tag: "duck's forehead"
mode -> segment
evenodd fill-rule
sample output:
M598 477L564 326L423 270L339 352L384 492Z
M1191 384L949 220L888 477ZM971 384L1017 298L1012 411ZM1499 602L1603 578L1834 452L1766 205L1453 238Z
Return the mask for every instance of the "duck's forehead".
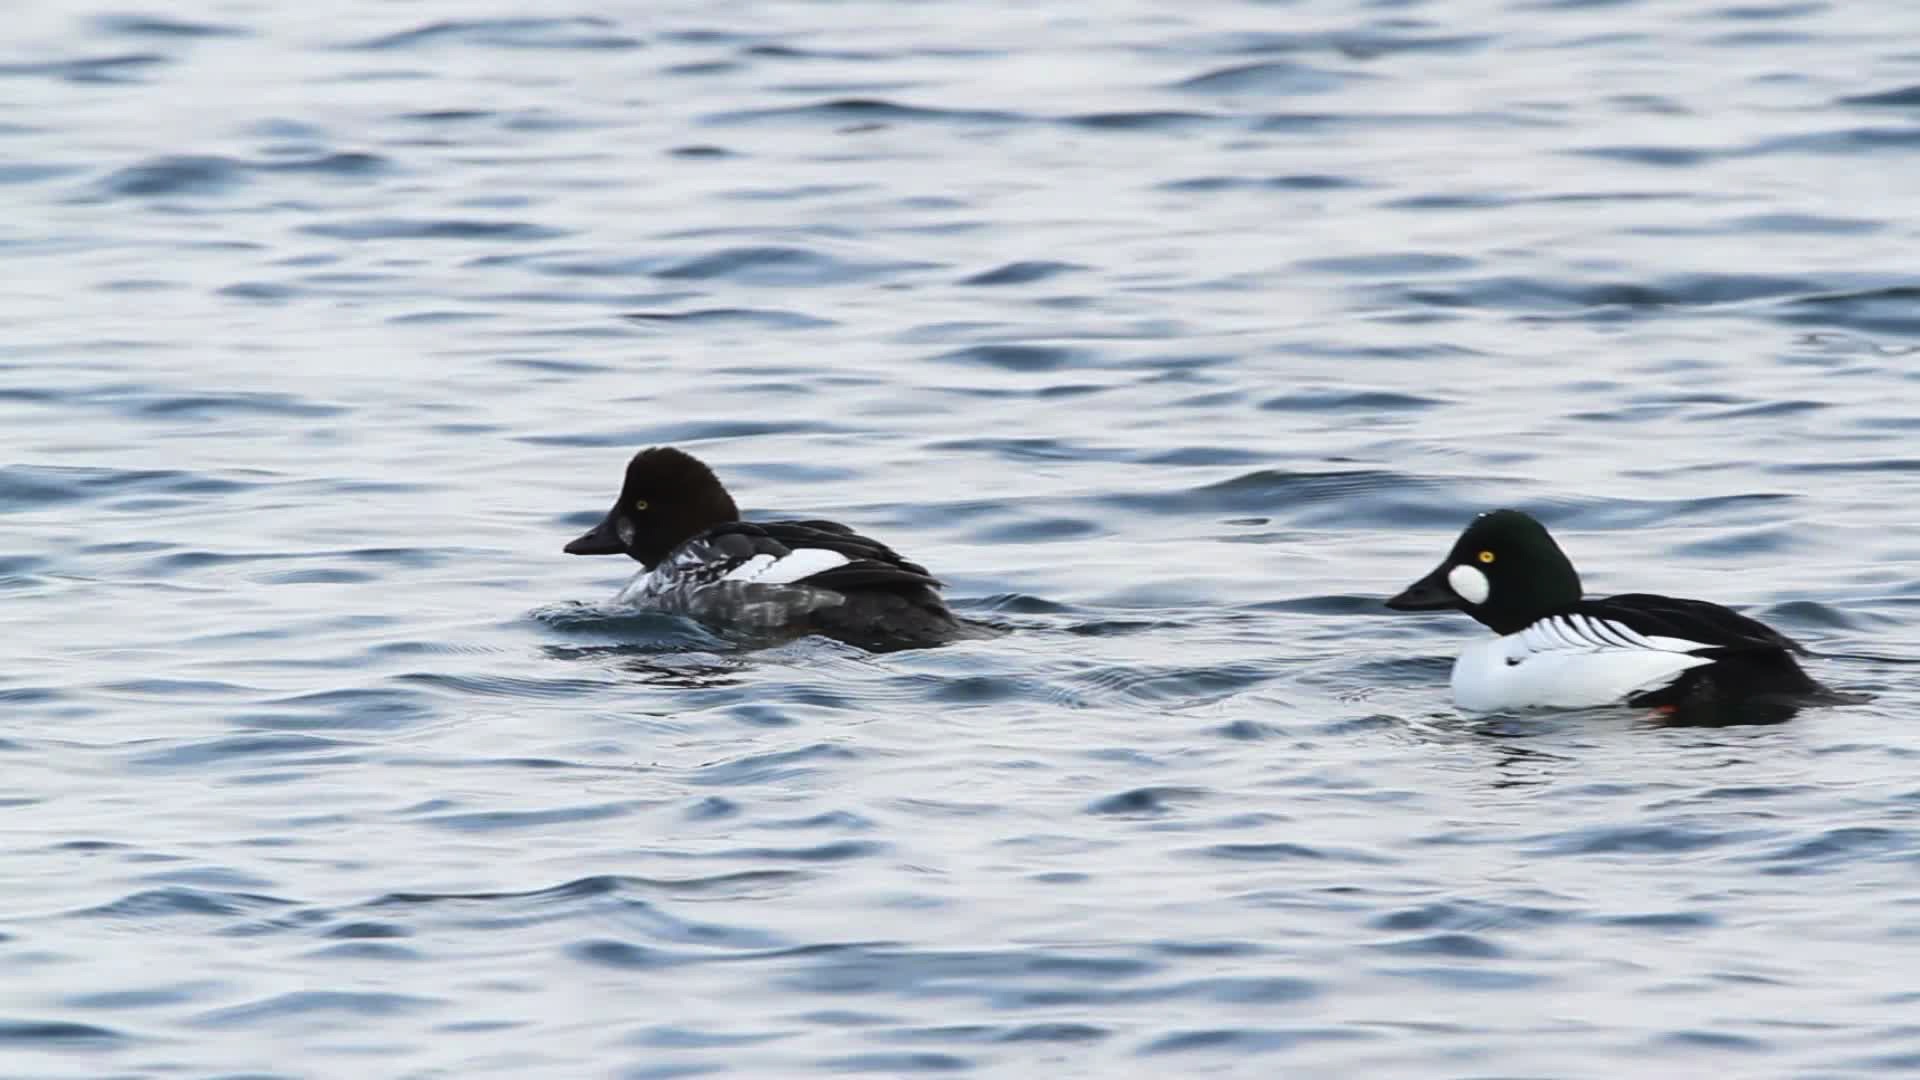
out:
M691 457L668 450L656 449L638 453L631 461L626 472L629 484L645 483L656 487L665 486L685 487L695 484L708 473L703 465Z
M626 480L629 485L643 483L656 478L660 471L658 463L643 456L639 456L631 461L626 472Z
M1468 527L1461 537L1463 542L1475 542L1486 543L1512 538L1518 530L1516 521L1512 516L1503 512L1491 511L1479 515Z
M1485 515L1474 520L1461 534L1456 544L1456 550L1462 550L1488 542L1492 537L1496 529L1490 525Z

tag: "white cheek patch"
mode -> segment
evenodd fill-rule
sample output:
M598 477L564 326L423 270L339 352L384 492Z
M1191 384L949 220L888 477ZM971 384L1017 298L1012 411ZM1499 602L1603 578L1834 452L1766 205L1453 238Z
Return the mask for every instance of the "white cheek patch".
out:
M766 554L756 555L727 574L723 580L749 582L760 584L787 584L850 562L847 556L830 549L796 549L779 558Z
M1484 573L1472 566L1462 564L1454 567L1448 572L1447 579L1450 588L1459 596L1470 604L1477 606L1484 604L1490 595L1490 583Z
M632 522L623 517L616 522L616 531L623 546L632 547L636 531Z

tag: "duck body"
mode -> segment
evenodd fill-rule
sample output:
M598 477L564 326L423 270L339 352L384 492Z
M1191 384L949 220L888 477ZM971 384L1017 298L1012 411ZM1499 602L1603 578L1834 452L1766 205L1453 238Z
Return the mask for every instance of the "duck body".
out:
M1819 692L1820 688L1792 658L1802 647L1759 623L1716 604L1646 594L1627 594L1582 602L1565 611L1541 617L1519 631L1471 643L1458 656L1450 678L1455 703L1465 710L1488 712L1532 707L1583 708L1621 704L1662 707Z
M1712 602L1636 593L1586 600L1572 564L1540 523L1520 511L1500 510L1476 517L1438 568L1387 602L1395 611L1462 609L1497 635L1468 645L1454 662L1450 681L1455 704L1468 711L1487 712L1540 707L1583 708L1623 704L1669 711L1796 702L1835 696L1803 671L1794 656L1807 650L1763 623Z
M616 603L691 617L713 626L761 636L817 633L876 651L934 645L969 635L969 627L954 615L938 593L942 584L920 565L840 523L825 520L741 521L730 496L702 462L674 448L652 448L634 455L620 497L599 525L565 547L569 554L627 554L644 566L618 593Z
M835 522L810 521L737 522L713 527L687 540L653 567L637 573L616 596L617 603L688 616L707 623L757 633L816 633L872 648L905 647L951 640L961 627L938 593L940 585L924 568Z

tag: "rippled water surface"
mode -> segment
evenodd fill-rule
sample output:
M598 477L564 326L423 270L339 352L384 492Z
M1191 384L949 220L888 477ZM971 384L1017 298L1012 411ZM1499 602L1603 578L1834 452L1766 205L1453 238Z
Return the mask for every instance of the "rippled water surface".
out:
M0 760L1 764L0 1075L30 1077L1280 1076L1857 1076L1920 1070L1920 735L1916 735L1920 461L1920 8L1909 3L1507 2L973 4L198 0L152 7L24 0L0 37ZM1598 591L1672 591L1730 602L1807 641L1819 677L1876 699L1768 725L1664 729L1629 711L1476 719L1448 706L1448 660L1479 628L1460 616L1392 616L1378 601L1431 567L1472 512L1510 503L1547 519ZM751 652L688 624L604 608L632 564L559 553L607 505L626 455L647 443L683 444L714 463L752 515L832 516L868 530L941 573L959 607L1011 634L878 657L815 638Z

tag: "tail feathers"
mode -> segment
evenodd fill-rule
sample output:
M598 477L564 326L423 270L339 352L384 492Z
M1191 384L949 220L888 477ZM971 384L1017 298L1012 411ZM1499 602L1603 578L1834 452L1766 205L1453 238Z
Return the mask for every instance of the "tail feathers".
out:
M844 603L816 610L809 616L809 630L874 652L932 646L978 635L976 629L953 614L932 588L904 589L896 588L847 590Z
M1665 724L1688 726L1725 726L1734 724L1777 723L1791 718L1803 706L1858 703L1862 697L1833 691L1808 675L1785 647L1772 649L1745 648L1702 650L1697 654L1714 657L1714 662L1684 671L1669 685L1633 697L1628 704L1660 710Z

